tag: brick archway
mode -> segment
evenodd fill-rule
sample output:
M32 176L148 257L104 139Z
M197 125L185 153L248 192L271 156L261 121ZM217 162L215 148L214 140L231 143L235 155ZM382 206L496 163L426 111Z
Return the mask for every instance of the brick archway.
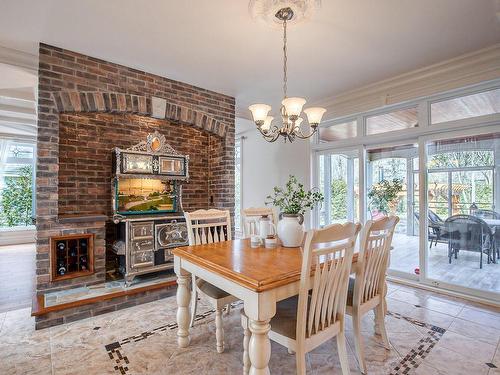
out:
M147 116L152 116L152 102L151 97L115 92L90 92L68 91L51 92L59 113L71 112L76 113L98 112L117 113L129 113ZM167 102L165 115L165 119L171 121L191 125L205 130L221 137L225 137L227 129L227 125L217 120L202 112L178 105Z

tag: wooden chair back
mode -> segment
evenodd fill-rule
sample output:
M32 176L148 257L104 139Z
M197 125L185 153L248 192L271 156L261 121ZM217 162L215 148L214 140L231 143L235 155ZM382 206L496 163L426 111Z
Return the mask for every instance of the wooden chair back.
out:
M243 238L248 238L252 235L257 233L258 221L262 216L266 215L271 218L271 222L275 225L277 225L277 218L275 213L273 209L269 207L251 207L242 210L242 212Z
M375 221L368 221L365 225L361 235L360 248L358 259L358 265L355 282L353 296L353 306L358 306L367 302L378 295L383 295L383 292L393 236L396 226L399 221L399 217L395 216L391 216Z
M231 231L230 214L228 210L208 209L210 210L199 210L188 213L187 211L184 214L187 226L189 245L197 245L201 244L214 243L231 240Z
M303 255L297 316L297 339L302 340L320 333L344 317L345 312L348 282L352 262L353 250L362 224L346 223L330 225L322 229L308 231L306 236ZM311 272L315 273L311 285Z

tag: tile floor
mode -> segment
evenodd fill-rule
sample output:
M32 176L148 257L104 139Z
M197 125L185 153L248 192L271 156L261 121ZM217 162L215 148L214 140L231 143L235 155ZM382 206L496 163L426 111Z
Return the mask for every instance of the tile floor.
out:
M40 331L34 331L34 322L28 309L0 313L0 375L24 374L99 374L241 374L242 336L237 308L224 318L226 350L223 354L216 354L213 318L210 307L201 300L198 320L191 332L191 346L186 349L177 349L175 316L176 310L175 296L163 300ZM500 374L500 310L437 294L395 284L389 284L387 326L393 350L387 351L381 346L380 338L374 335L372 316L367 316L363 323L369 374L459 375L464 374L493 375ZM331 340L308 354L308 374L325 374L340 373L335 341ZM272 343L271 374L295 374L295 359L282 346ZM352 374L359 374L353 347L351 321L347 321L347 341Z
M36 253L35 244L22 244L16 245L0 246L0 322L1 320L1 313L11 310L15 310L26 307L31 306L33 294L35 289L35 282L36 262L35 255Z

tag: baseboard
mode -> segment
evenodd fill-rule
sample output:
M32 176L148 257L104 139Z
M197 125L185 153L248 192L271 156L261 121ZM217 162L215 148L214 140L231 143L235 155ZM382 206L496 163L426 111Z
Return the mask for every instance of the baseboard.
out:
M29 227L21 228L4 228L0 229L0 246L22 244L35 243L35 237L36 231L34 225Z

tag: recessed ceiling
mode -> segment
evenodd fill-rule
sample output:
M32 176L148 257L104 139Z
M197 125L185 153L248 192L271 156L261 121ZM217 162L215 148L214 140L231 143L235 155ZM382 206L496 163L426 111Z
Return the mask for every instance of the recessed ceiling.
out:
M280 30L255 21L250 17L247 0L147 0L94 0L78 1L56 0L3 0L0 15L0 45L36 54L38 41L44 42L210 89L237 97L237 107L244 109L253 102L271 103L276 109L281 97L282 63L282 36ZM500 24L496 16L497 0L322 0L322 7L310 22L299 24L289 30L289 93L314 101L495 44L500 41Z

